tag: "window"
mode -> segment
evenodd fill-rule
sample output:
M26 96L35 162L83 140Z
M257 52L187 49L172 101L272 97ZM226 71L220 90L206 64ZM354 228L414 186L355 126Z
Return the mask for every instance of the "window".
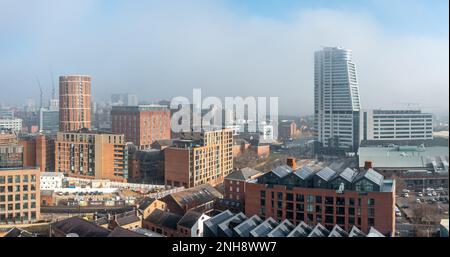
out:
M307 212L313 212L314 210L314 205L312 204L307 204Z
M368 217L374 217L375 215L375 209L373 208L368 208Z
M316 213L321 213L322 211L322 206L320 205L316 205Z
M349 215L355 215L355 208L353 207L349 207L351 208L348 208Z
M303 212L304 210L304 204L298 204L297 202L296 206L296 210L299 211Z
M334 207L332 206L325 206L325 213L328 214L334 214Z
M349 198L348 201L348 205L353 206L355 205L355 199L353 198Z
M336 224L340 225L344 225L345 223L345 217L341 216L337 216L336 219Z
M302 194L296 194L296 201L299 202L304 202L304 195Z
M325 200L325 204L333 205L334 203L334 198L332 197L326 197Z
M314 196L312 195L308 195L307 198L307 202L309 203L313 203L314 201Z
M369 198L368 201L368 205L370 206L374 206L375 204L375 199Z
M293 201L293 194L291 193L287 193L286 196L286 200L289 201Z
M334 224L334 217L329 215L326 215L325 218L325 223Z
M354 225L355 223L355 218L353 217L349 217L348 220L348 224L350 225Z
M297 212L296 214L296 218L297 222L302 221L304 221L304 213L302 212Z
M266 191L260 191L260 196L261 198L265 198L266 196Z
M337 207L337 214L340 215L345 215L345 208L343 207Z
M373 218L368 218L368 226L375 226L375 219Z
M341 206L345 205L345 198L341 197L337 197L336 200L336 205L343 205Z
M322 202L322 196L316 196L316 202L317 204L321 204Z

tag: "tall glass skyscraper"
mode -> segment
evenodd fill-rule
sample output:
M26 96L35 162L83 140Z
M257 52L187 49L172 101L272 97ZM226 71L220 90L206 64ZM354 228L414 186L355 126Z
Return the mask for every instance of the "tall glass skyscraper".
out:
M315 76L314 80L315 90L315 131L316 139L323 148L348 151L356 151L359 143L359 114L361 107L360 103L359 90L355 65L352 61L352 51L336 47L324 47L322 50L315 52Z

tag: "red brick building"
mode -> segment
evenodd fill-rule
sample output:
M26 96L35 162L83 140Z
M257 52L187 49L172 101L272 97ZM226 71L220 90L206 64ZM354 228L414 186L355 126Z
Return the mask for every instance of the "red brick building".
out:
M256 214L263 219L271 217L278 221L286 219L294 224L298 224L302 221L308 224L313 225L320 223L331 229L337 224L348 232L354 225L365 233L369 232L371 227L388 236L393 236L395 232L395 180L385 180L382 175L371 169L356 172L348 168L341 172L334 171L329 168L325 168L317 172L305 167L294 170L288 166L281 166L261 176L256 180L247 182L245 190L245 214L249 217Z
M60 76L59 81L59 104L60 126L60 131L74 131L84 128L91 129L91 79L89 76L81 75L70 75L68 76Z
M242 205L245 204L245 186L247 181L254 179L262 174L262 172L249 168L242 168L244 169L237 170L231 173L225 177L224 182L224 198L227 199L239 201Z
M113 106L111 113L112 131L115 133L124 134L127 141L132 142L140 149L145 149L150 148L152 143L158 140L171 138L171 120L170 111L167 107L158 105L142 105L138 106Z

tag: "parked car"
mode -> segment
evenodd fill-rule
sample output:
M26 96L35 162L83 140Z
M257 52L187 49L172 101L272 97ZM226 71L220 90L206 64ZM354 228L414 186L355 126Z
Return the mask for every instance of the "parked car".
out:
M421 192L420 191L417 195L420 197L423 197L423 193Z
M416 203L421 203L422 202L421 199L417 198L419 199L416 199Z
M407 193L403 193L402 196L406 198L409 198L409 194Z

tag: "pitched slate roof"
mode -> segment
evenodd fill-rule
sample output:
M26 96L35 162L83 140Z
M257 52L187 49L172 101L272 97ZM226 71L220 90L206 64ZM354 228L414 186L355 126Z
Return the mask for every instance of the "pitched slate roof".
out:
M263 222L263 221L259 216L255 215L240 224L233 229L237 235L238 235L241 237L249 237L249 235L250 231Z
M356 171L353 170L349 168L346 168L345 170L340 173L339 174L338 176L342 178L351 183L353 180L356 174Z
M367 169L369 170L365 170L359 173L354 180L355 181L357 181L363 178L365 178L380 186L383 184L384 176L377 172L372 169Z
M176 204L183 210L185 205L191 206L196 206L204 204L215 200L224 196L221 193L209 184L204 184L189 189L171 194L163 198L163 200L167 200L169 198L175 201Z
M197 212L193 211L189 211L185 213L185 214L177 224L186 228L192 228L200 218L202 215L202 213Z
M116 219L116 223L120 226L121 226L137 222L141 221L140 220L140 218L134 213L132 214L128 214L128 215L117 218Z
M208 227L214 235L218 236L217 235L217 229L219 224L224 221L235 215L230 211L228 210L225 211L220 213L211 218L204 222L204 226Z
M55 222L51 224L51 227L55 228L63 232L67 235L67 234L74 233L81 237L106 237L111 231L98 225L92 222L86 220L80 217L75 216L70 218Z
M337 225L335 225L330 233L328 237L348 237L348 233L343 229L339 226Z
M36 237L36 235L32 233L22 229L15 227L14 227L6 233L3 237Z
M310 234L313 229L303 221L302 221L286 236L289 237L306 237Z
M355 226L353 226L349 234L349 237L364 237L367 235L364 233L359 229Z
M314 174L314 171L310 168L306 166L303 166L302 168L295 170L294 174L296 175L303 180L305 180L310 177L310 176Z
M230 237L233 235L232 230L229 225L232 223L236 225L237 224L239 224L246 220L247 220L247 216L245 216L242 212L240 213L239 213L222 222L218 225L219 229L229 237Z
M289 166L285 165L281 166L279 166L272 170L272 174L273 173L280 178L281 178L291 173L292 171L292 170Z
M107 236L110 237L147 237L144 235L139 233L126 229L123 228L118 226Z
M269 218L259 225L252 230L250 231L250 235L254 237L264 237L274 229L279 223L272 218L270 216Z
M261 174L263 173L259 171L251 168L246 167L239 170L234 171L227 176L226 175L226 179L230 179L234 180L245 181L259 174Z
M146 209L156 200L155 198L145 197L138 205L138 210L144 211Z
M163 227L170 228L175 230L177 227L177 223L181 220L182 216L179 215L174 213L164 211L157 209L156 209L144 220L150 222L158 226Z
M270 237L285 237L296 227L287 219L282 222L270 232L267 236Z
M312 231L308 236L309 237L327 237L329 235L330 231L323 226L323 225L319 223L319 224L316 225Z
M333 178L336 174L336 172L328 167L326 167L324 168L315 174L318 176L322 179L326 181L328 181Z

